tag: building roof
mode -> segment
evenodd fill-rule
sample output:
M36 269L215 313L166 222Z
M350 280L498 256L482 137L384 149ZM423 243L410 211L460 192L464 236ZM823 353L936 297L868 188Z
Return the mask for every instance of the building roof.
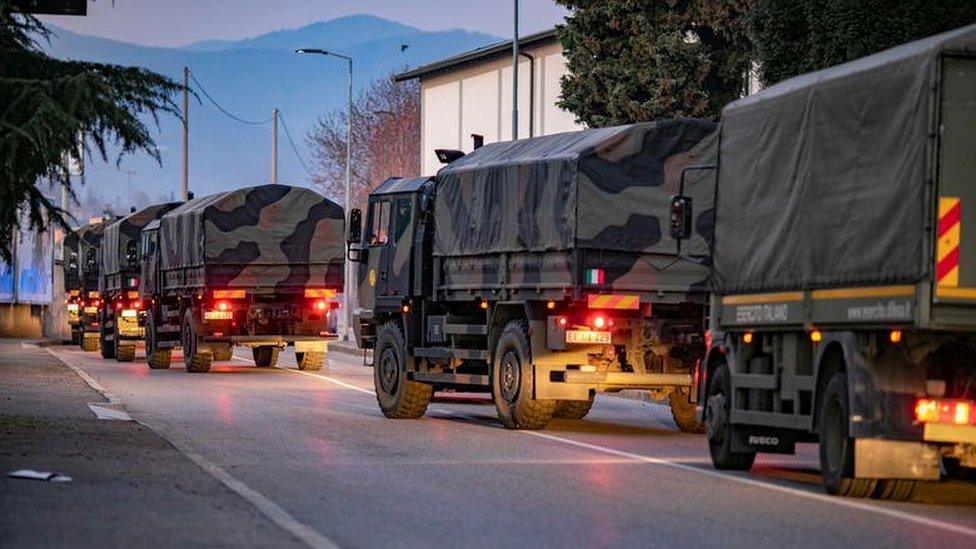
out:
M461 67L502 57L512 52L513 40L507 40L453 56L395 75L394 80L398 82L416 79L420 79L455 70ZM556 42L558 39L555 28L525 36L519 38L519 48L529 48Z

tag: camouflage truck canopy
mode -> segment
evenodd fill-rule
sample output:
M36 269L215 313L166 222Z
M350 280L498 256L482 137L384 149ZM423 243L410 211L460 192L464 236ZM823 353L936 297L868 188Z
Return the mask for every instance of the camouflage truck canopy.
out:
M682 168L700 164L703 143L716 129L710 121L690 120L664 121L589 130L487 145L446 166L437 175L435 256L457 256L517 252L565 251L578 248L674 255L677 243L669 235L670 198L678 193ZM695 237L683 243L682 253L707 256L712 224L713 179L698 176L685 192L693 197L698 215Z
M152 205L128 215L106 227L104 233L102 244L102 275L108 275L115 274L125 269L139 269L138 245L142 229L148 224L179 205L179 202Z
M976 24L913 42L838 66L789 79L725 107L722 118L714 267L714 280L720 292L739 292L827 287L840 285L913 283L925 277L931 263L924 258L931 236L927 229L931 207L927 186L933 175L933 154L938 127L939 78L943 55L976 55Z
M223 192L189 201L160 218L159 233L161 269L165 271L184 268L205 267L207 284L233 286L274 286L315 284L340 285L345 252L344 217L341 207L310 189L277 184L268 184Z

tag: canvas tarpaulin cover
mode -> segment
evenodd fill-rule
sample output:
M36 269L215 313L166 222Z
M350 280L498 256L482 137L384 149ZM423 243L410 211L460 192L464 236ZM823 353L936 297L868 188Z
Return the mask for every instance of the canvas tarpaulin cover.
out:
M907 44L838 66L790 79L726 106L722 115L714 267L714 282L720 292L740 292L866 284L912 283L926 276L929 266L925 256L929 204L926 185L931 169L929 158L941 54L976 54L976 25Z
M152 205L130 214L107 226L104 231L102 247L102 275L108 275L117 273L123 269L138 269L139 265L137 254L131 258L127 257L127 250L133 246L137 247L142 229L148 224L180 204L175 202Z
M693 149L715 130L713 123L692 119L646 123L581 131L486 145L443 168L437 175L435 256L456 256L513 252L563 251L578 248L671 254L677 249L669 233L670 198L677 193L682 168L700 161ZM713 189L710 185L692 185L690 190L697 195L703 209L710 209ZM707 242L700 236L687 242L683 252L707 254Z
M163 270L203 266L221 268L223 282L246 284L292 283L303 284L311 279L320 279L330 263L343 263L345 252L343 211L338 205L309 189L278 184L270 184L227 191L189 201L160 218L161 266ZM289 269L271 268L284 266Z

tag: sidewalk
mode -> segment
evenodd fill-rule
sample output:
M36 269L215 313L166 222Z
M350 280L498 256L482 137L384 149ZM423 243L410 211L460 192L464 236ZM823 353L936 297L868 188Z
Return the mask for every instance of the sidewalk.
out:
M300 544L146 427L132 421L97 420L87 403L106 403L105 398L44 349L14 340L0 340L0 546L33 547L67 546L82 547L217 545L226 546L296 546ZM48 482L7 478L7 472L22 469L57 472L72 477L72 482Z

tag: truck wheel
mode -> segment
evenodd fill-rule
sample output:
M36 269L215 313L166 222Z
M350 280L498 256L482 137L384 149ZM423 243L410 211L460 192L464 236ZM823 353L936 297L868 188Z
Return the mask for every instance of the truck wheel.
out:
M885 479L877 481L877 487L872 495L876 499L892 501L906 501L910 499L918 481L906 479Z
M193 309L188 309L184 316L181 333L181 342L186 370L190 373L205 373L209 371L213 360L213 355L211 351L199 349L196 332L194 326Z
M114 336L113 345L115 348L115 357L118 362L130 362L134 360L136 348L134 342L123 344L116 325L114 329Z
M378 330L374 355L374 385L378 404L386 417L394 419L415 419L423 416L426 412L433 393L433 386L408 379L406 370L407 358L406 347L403 334L398 323L393 320L382 325Z
M536 399L533 394L534 376L524 321L511 321L505 326L497 343L491 370L492 380L492 394L498 416L506 428L533 430L544 429L553 416L557 401Z
M846 373L836 373L829 381L825 389L819 411L820 461L824 486L827 492L834 495L863 498L872 495L878 482L874 479L853 479L855 458L854 439L849 437L849 407Z
M84 337L84 332L81 335L81 349L87 352L91 352L95 351L99 349L99 339L94 337Z
M325 359L325 353L321 352L298 352L300 353L295 353L297 365L300 370L316 371L321 369L323 367Z
M280 348L276 346L259 346L252 348L252 354L255 365L259 368L272 368L276 366L280 352Z
M151 310L146 316L145 337L145 343L147 359L147 363L150 369L169 369L171 361L171 348L162 349L157 347L157 335L155 329L153 317Z
M223 361L223 362L232 360L233 354L233 349L229 344L226 348L214 349L212 350L214 361Z
M558 419L566 419L579 420L586 417L590 411L594 401L592 397L588 400L580 401L572 401L564 400L556 401L552 417Z
M693 403L689 402L688 395L681 390L683 389L675 387L670 393L668 399L672 417L681 432L699 434L705 432L705 428L703 423L699 421L697 406Z
M735 435L734 426L730 423L731 395L731 380L728 366L724 362L719 364L708 381L707 402L705 412L705 421L710 453L714 467L718 469L731 470L750 470L756 457L756 452L732 452L732 446Z
M104 326L99 328L99 343L102 359L112 359L116 358L115 347L117 341L108 342L105 338L105 330Z

